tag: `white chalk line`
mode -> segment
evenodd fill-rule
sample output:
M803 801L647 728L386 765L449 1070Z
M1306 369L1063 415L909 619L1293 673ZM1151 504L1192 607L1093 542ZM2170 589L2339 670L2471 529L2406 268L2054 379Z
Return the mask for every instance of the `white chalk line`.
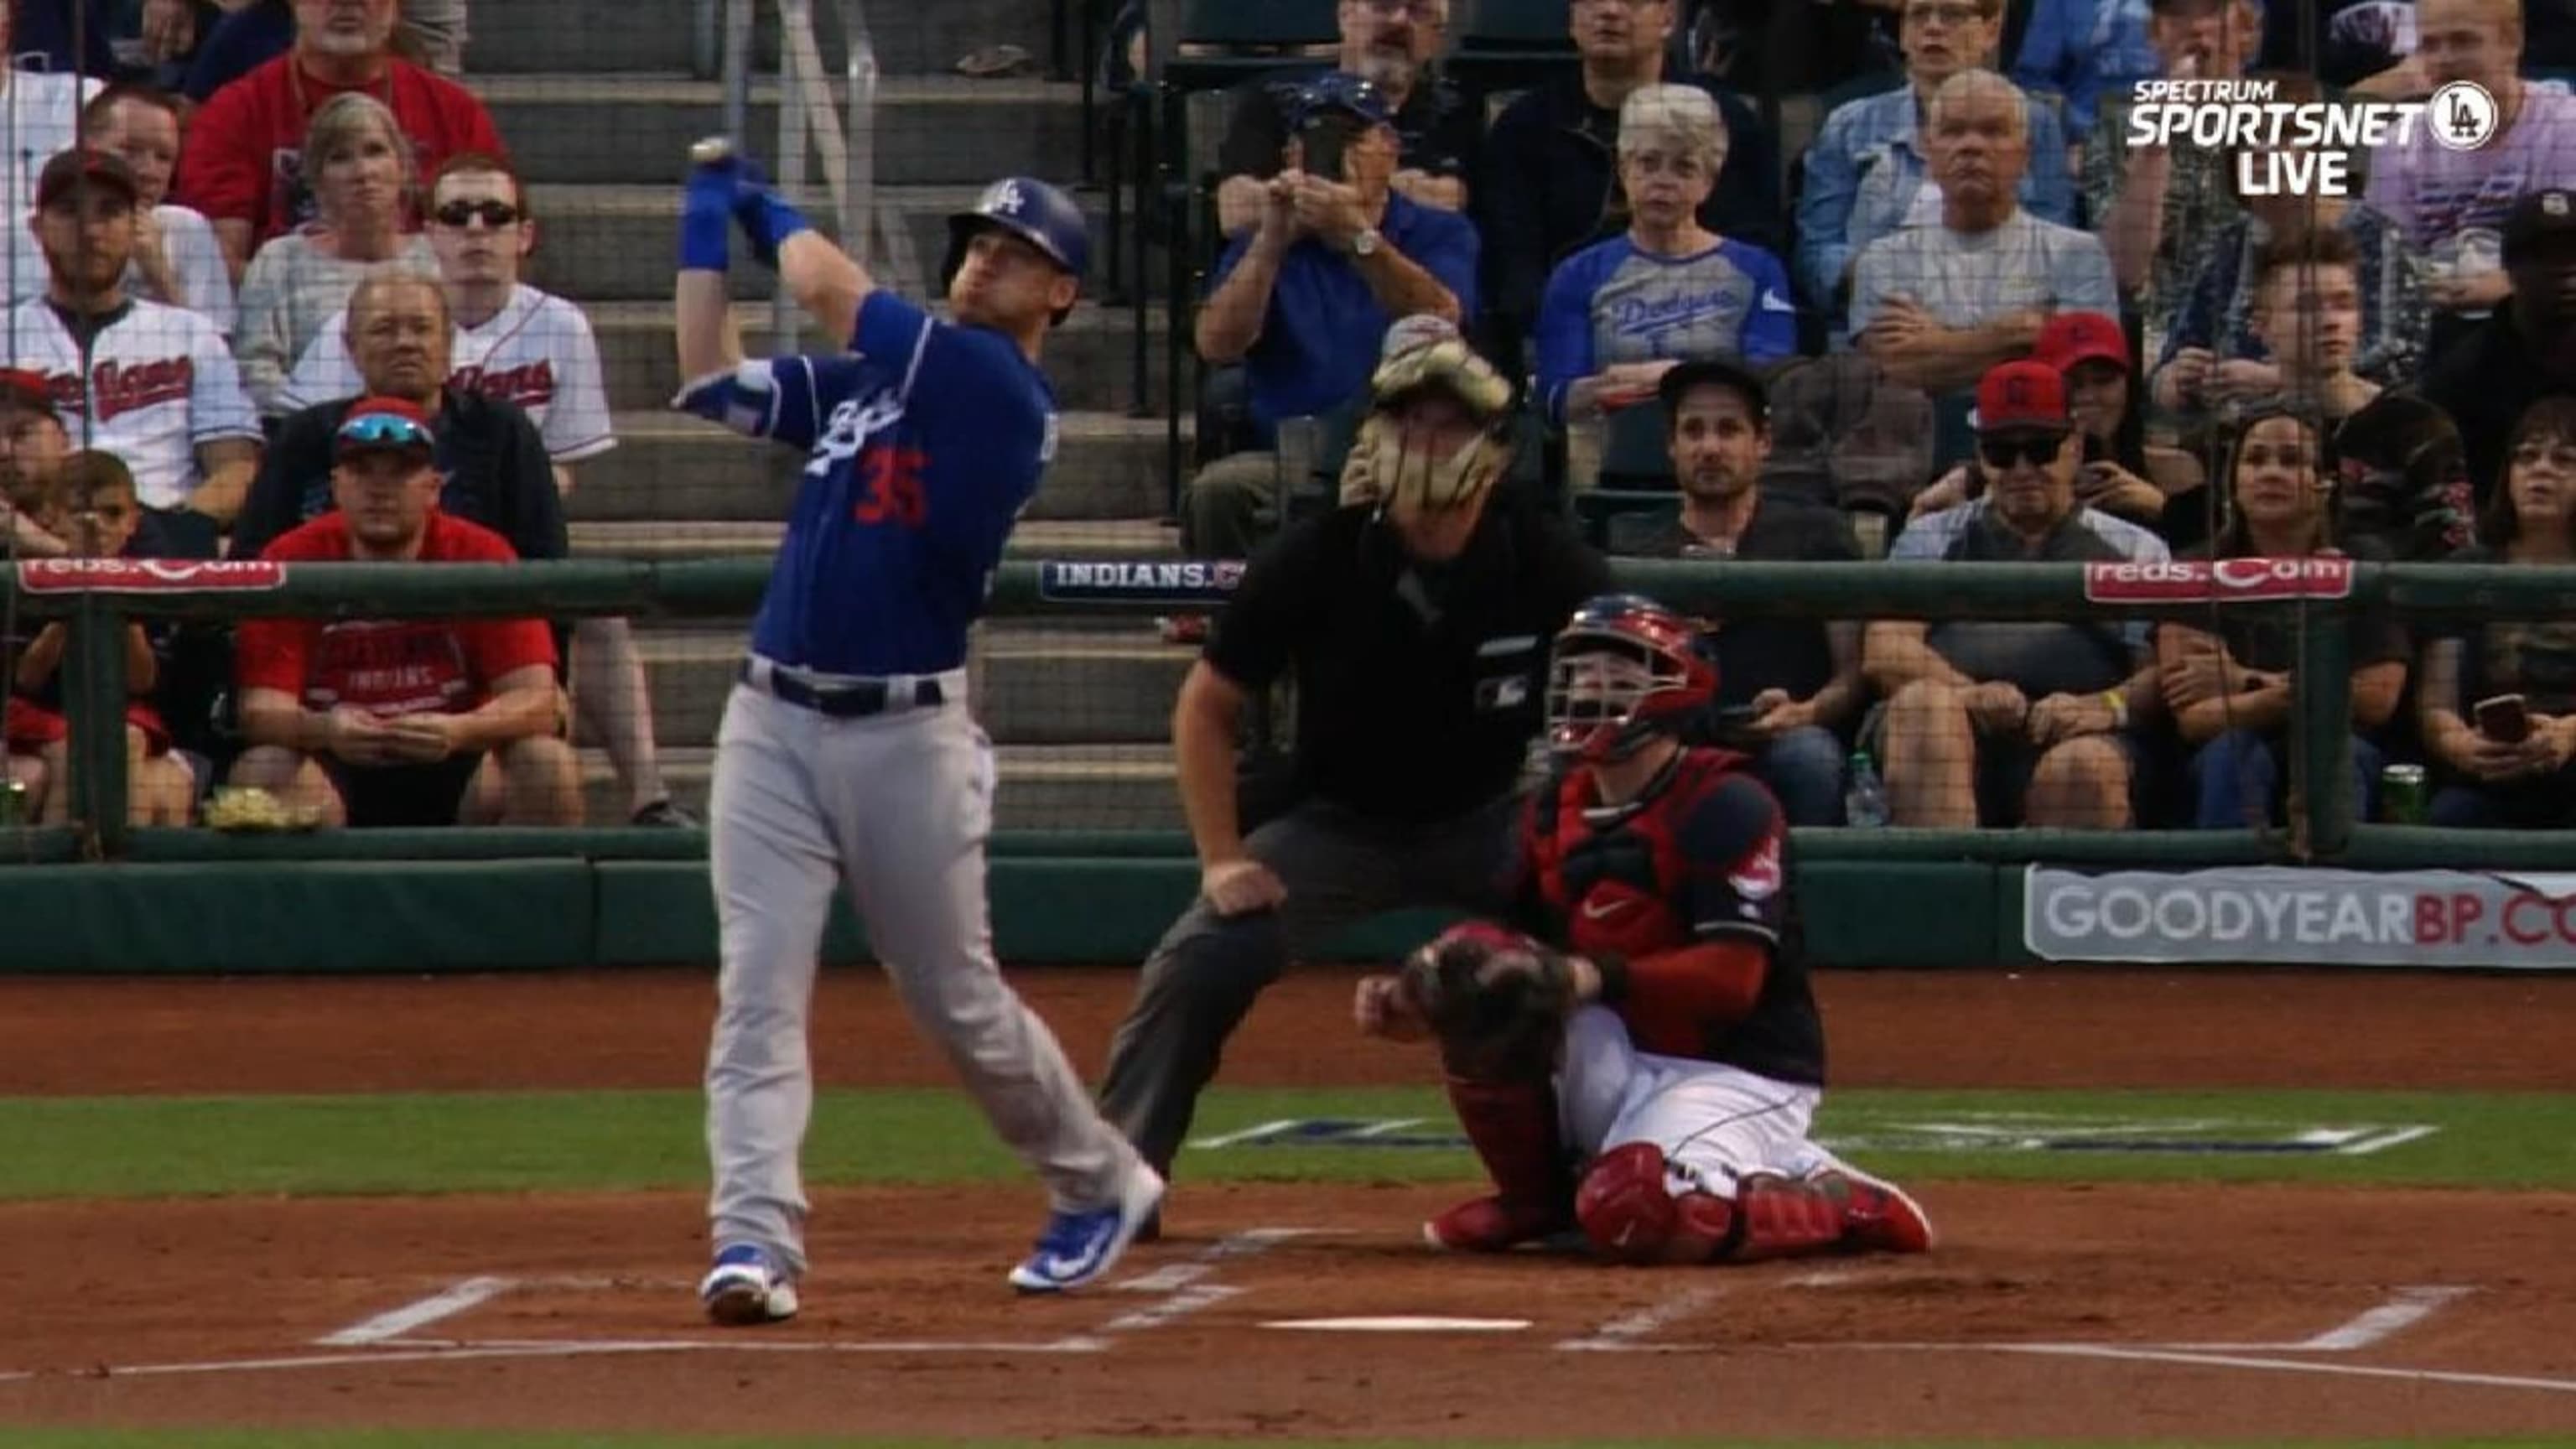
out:
M718 1338L496 1339L408 1339L396 1341L399 1347L427 1350L443 1348L467 1353L487 1351L534 1355L550 1348L593 1353L687 1352L821 1354L900 1354L923 1355L948 1353L984 1355L1086 1353L1099 1351L1107 1345L1100 1340L1079 1336L1046 1341L993 1340L799 1340L747 1336Z
M2059 1357L2075 1357L2364 1378L2576 1393L2576 1379L2352 1364L2312 1358L2286 1358L2241 1354L2196 1352L2077 1343L2042 1344L1916 1345L1910 1347L1979 1350Z
M1558 1350L1573 1352L1617 1352L1633 1349L1653 1333L1695 1313L1723 1294L1722 1285L1704 1283L1679 1290L1654 1305L1605 1321L1587 1336L1562 1340L1555 1345Z
M396 1339L428 1325L476 1307L513 1287L513 1279L499 1276L480 1276L462 1280L435 1294L366 1319L316 1340L318 1347L357 1347Z
M2144 1344L2135 1347L2186 1352L2317 1353L2349 1353L2369 1348L2430 1317L2440 1309L2477 1291L2474 1287L2453 1285L2416 1285L2396 1288L2388 1300L2329 1330L2296 1342L2213 1342Z

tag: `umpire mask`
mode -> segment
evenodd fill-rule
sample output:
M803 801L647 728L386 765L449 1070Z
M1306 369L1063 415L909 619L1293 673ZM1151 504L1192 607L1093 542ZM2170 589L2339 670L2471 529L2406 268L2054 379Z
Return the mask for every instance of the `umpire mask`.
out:
M1359 429L1342 485L1344 503L1375 503L1402 525L1422 516L1464 508L1484 497L1508 465L1510 452L1506 439L1511 394L1509 384L1462 341L1450 340L1413 347L1382 363L1371 382L1375 408ZM1408 430L1404 414L1408 404L1427 393L1440 393L1456 401L1477 431L1445 454Z

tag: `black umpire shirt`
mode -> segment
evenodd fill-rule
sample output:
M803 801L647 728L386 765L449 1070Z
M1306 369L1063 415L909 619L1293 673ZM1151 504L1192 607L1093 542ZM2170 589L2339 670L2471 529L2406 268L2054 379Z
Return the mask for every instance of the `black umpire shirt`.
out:
M1553 638L1581 602L1610 589L1608 567L1559 520L1507 494L1495 495L1463 554L1445 566L1413 563L1370 507L1349 507L1294 523L1256 554L1213 631L1204 659L1224 677L1255 693L1292 670L1296 679L1295 766L1300 791L1388 824L1426 824L1459 817L1513 790L1542 721L1548 657Z
M568 532L561 501L541 434L523 410L508 402L448 386L432 426L442 487L439 508L502 534L522 559L559 559L569 555ZM274 538L335 507L330 485L337 430L356 399L317 404L285 417L270 442L234 530L232 557L253 559Z

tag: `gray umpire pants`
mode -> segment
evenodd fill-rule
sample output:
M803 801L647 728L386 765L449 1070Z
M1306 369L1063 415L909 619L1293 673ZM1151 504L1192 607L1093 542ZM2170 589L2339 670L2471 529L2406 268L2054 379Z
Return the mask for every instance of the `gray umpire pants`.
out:
M1103 1110L1151 1164L1166 1174L1189 1132L1197 1097L1218 1071L1224 1044L1262 992L1292 961L1306 959L1347 927L1392 909L1445 907L1494 916L1509 908L1517 856L1518 798L1508 795L1460 817L1421 826L1373 821L1335 804L1309 800L1256 830L1246 841L1248 853L1279 876L1287 896L1277 909L1231 918L1220 917L1202 897L1168 931L1143 968L1137 1000L1115 1036L1101 1095Z

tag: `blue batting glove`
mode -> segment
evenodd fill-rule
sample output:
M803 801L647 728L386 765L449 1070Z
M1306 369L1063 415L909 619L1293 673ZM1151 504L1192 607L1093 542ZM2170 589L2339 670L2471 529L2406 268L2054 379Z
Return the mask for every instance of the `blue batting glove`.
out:
M738 164L731 159L692 168L686 187L680 234L680 264L683 269L725 271L729 265L729 249Z
M769 180L756 162L737 158L733 195L733 216L742 229L754 257L765 266L776 267L778 249L794 234L812 229L812 224L795 206L770 189Z

